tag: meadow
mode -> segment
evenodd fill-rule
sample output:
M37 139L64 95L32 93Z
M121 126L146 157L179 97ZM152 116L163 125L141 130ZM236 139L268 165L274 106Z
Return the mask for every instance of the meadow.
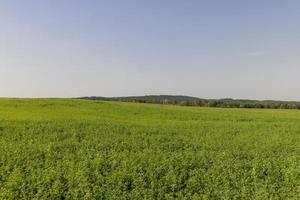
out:
M220 108L207 108L178 106L65 99L0 99L0 199L300 199L300 110L275 110Z

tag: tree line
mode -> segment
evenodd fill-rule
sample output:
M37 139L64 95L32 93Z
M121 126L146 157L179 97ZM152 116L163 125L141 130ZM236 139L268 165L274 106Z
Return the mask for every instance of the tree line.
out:
M226 99L203 99L195 97L184 96L162 95L151 95L147 96L143 96L121 97L83 97L80 99L99 100L114 101L131 102L142 103L165 104L185 106L192 106L209 107L232 108L245 108L268 109L300 109L300 102L284 101L274 101L268 100L266 101L250 100Z

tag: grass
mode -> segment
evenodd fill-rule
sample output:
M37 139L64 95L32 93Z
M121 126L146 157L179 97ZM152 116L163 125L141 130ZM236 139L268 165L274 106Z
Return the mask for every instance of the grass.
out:
M203 108L126 103L63 99L0 99L0 199L300 199L300 110L262 110Z

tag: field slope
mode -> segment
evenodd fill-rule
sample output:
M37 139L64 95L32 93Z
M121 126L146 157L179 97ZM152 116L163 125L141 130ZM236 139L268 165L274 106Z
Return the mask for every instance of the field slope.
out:
M169 199L300 199L300 110L256 110L186 107L99 101L60 99L0 99L0 199Z

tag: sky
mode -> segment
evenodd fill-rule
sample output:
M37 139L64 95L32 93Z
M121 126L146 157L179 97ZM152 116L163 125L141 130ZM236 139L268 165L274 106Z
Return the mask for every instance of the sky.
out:
M249 99L300 100L300 0L228 0L224 1L218 0L104 0L1 0L0 5L0 97L69 97L92 96L121 96L163 94L186 95L204 98L228 98Z

